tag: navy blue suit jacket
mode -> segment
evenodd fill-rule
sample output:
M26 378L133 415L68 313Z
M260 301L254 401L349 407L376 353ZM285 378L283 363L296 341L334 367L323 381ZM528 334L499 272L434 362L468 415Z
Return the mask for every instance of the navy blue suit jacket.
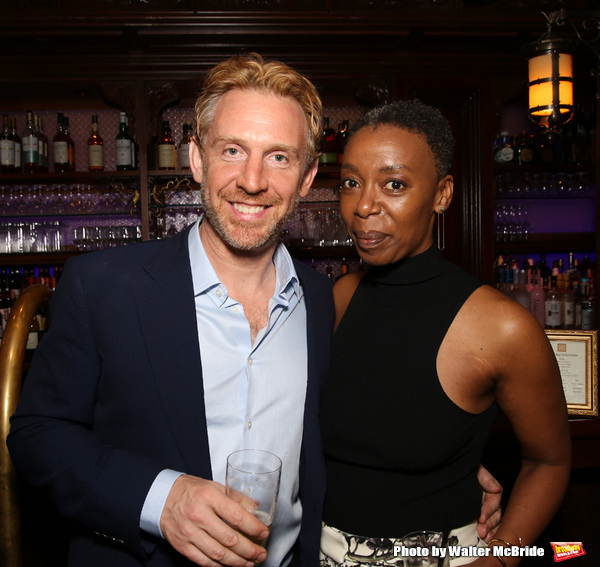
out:
M190 564L166 543L139 530L140 511L153 480L162 469L170 468L205 478L212 478L205 413L201 363L186 231L170 238L85 255L68 260L51 304L51 327L36 351L11 428L8 444L15 465L30 483L46 488L60 511L88 527L71 544L69 565L82 567L146 565L156 567ZM303 506L303 520L294 560L305 566L317 565L325 477L318 417L318 398L328 370L330 342L334 315L330 281L304 264L294 262L306 297L307 319L308 371L300 477L300 494Z

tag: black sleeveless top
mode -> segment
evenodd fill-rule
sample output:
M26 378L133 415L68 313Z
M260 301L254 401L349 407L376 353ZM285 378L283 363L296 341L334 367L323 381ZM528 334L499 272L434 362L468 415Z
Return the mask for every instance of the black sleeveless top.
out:
M371 268L361 281L334 336L330 376L321 406L321 418L327 469L327 488L324 516L325 523L352 534L375 537L401 537L409 532L422 529L445 531L470 523L480 515L482 494L476 476L484 445L496 414L495 404L480 414L471 414L458 407L448 398L440 385L436 369L436 356L447 330L465 301L482 284L478 279L445 260L435 248L388 266Z

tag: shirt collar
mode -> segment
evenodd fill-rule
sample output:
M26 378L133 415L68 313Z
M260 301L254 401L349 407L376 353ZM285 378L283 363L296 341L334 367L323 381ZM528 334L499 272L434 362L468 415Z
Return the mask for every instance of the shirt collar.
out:
M227 297L227 291L225 287L220 281L205 252L199 233L199 227L203 217L201 216L191 229L188 236L189 255L192 274L194 294L195 297L207 292L219 286L223 292L222 297L224 303ZM277 283L274 298L279 302L287 304L294 293L301 299L303 292L291 256L283 244L279 243L275 250L273 258L277 276Z

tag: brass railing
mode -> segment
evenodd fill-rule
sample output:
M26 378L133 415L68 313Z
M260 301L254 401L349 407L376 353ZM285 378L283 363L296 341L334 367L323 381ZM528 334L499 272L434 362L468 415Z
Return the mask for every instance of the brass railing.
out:
M6 438L9 432L11 415L15 412L21 389L21 381L25 348L31 323L40 305L51 297L52 291L49 287L41 285L27 287L13 305L0 348L0 522L0 564L4 567L20 567L22 563L20 511L16 491L15 471L6 444Z

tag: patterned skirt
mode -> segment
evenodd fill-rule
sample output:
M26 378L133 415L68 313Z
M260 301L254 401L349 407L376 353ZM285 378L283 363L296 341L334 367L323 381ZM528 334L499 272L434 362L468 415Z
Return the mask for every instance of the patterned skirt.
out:
M320 567L357 567L361 566L382 567L456 567L470 563L477 559L476 553L471 549L479 547L488 547L479 537L476 530L477 521L462 527L451 530L445 539L443 533L427 532L427 536L417 536L420 540L418 549L412 549L409 536L398 538L374 538L353 535L323 524L321 539ZM461 549L470 550L468 555L448 556L452 549Z

